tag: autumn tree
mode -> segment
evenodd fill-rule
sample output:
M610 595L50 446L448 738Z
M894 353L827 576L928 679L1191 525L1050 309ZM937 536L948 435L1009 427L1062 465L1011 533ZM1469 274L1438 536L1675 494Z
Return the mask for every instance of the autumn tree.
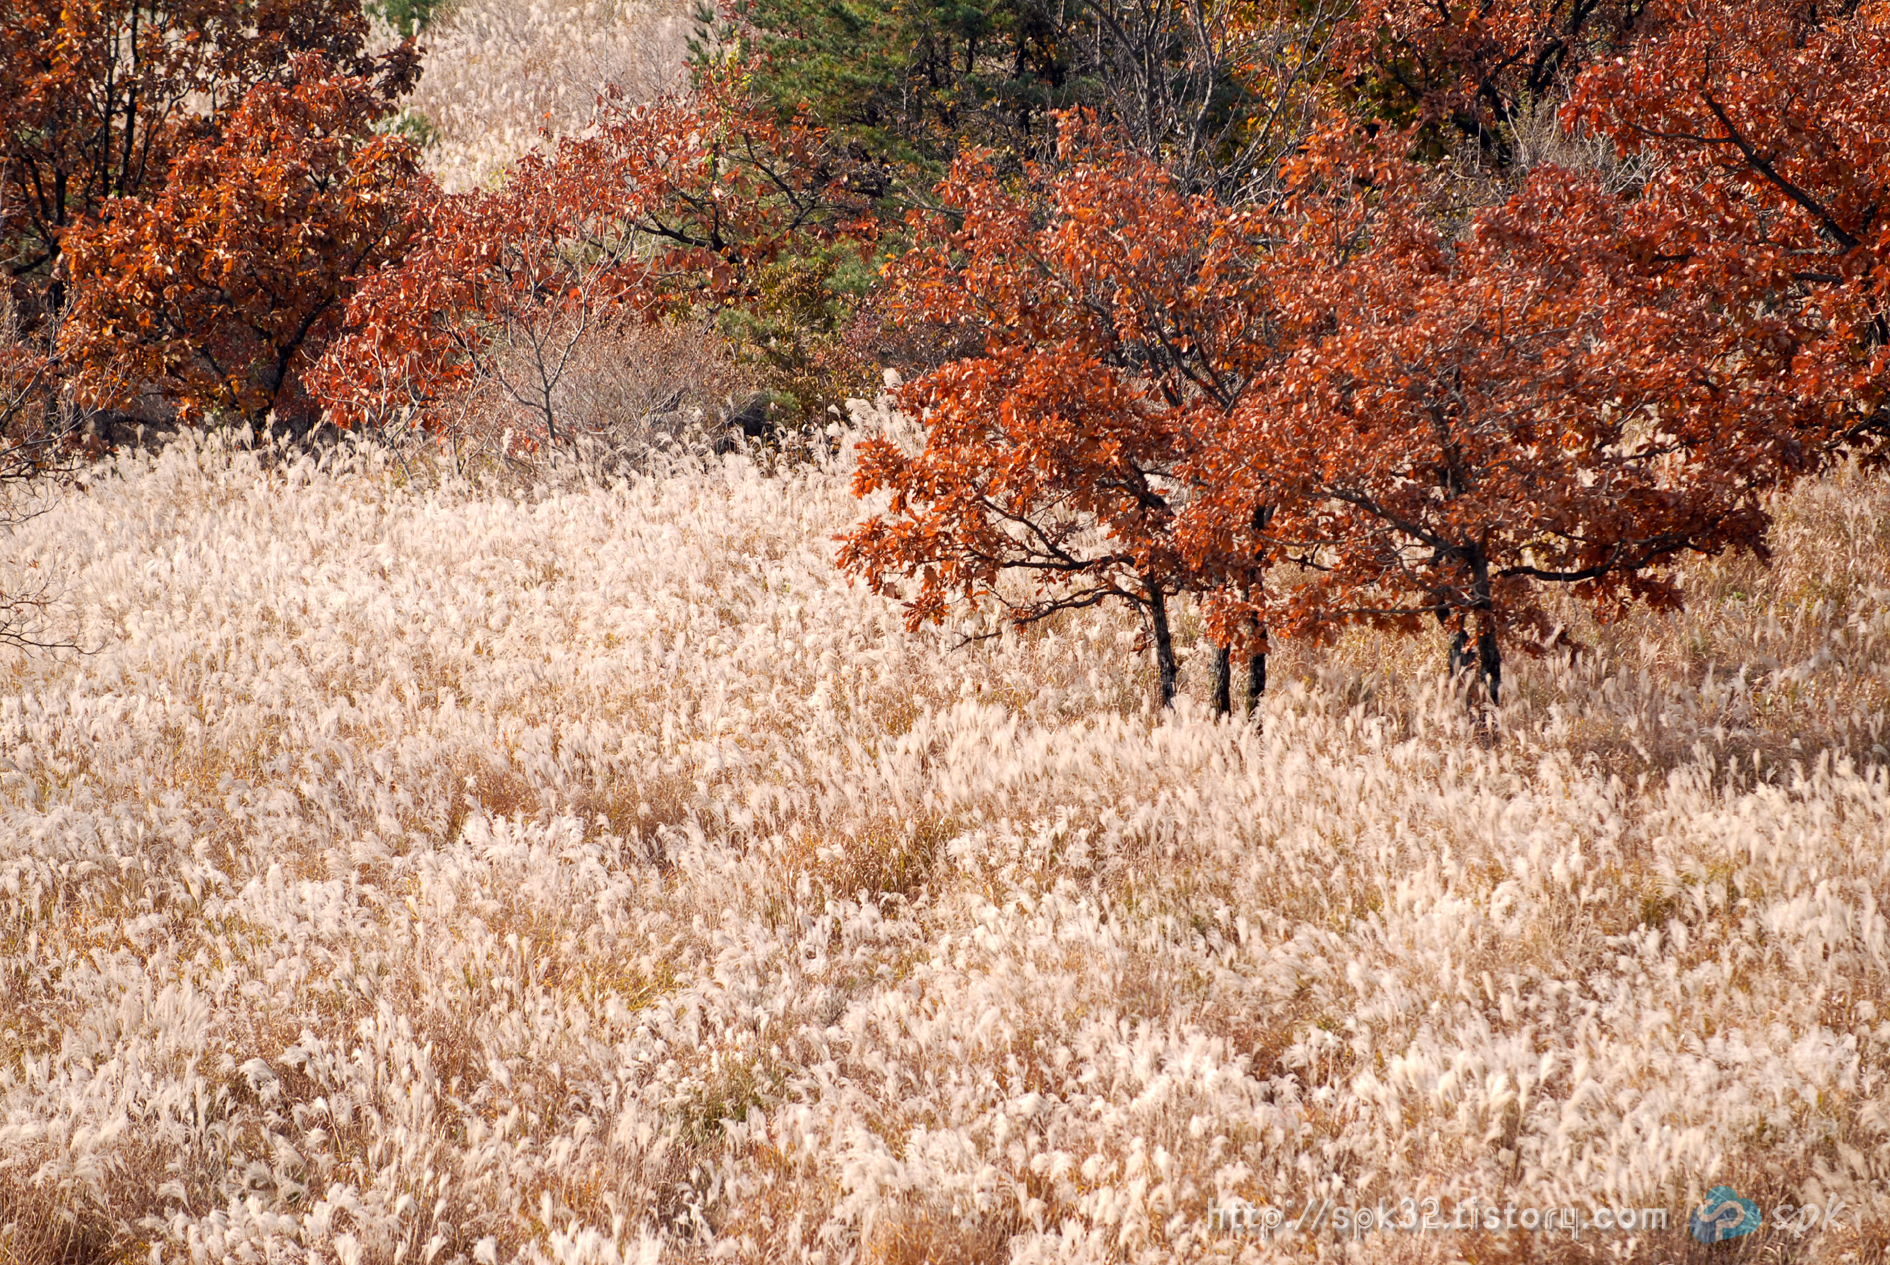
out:
M376 77L382 96L392 98L410 86L419 65L411 43L375 59L366 48L368 28L357 0L195 0L157 5L138 0L15 0L0 23L0 201L6 210L1 247L12 275L50 279L68 227L100 212L115 199L148 198L164 187L172 163L195 144L216 139L253 85L285 75L296 53L319 52L340 74Z
M1597 128L1653 173L1634 200L1630 221L1670 285L1722 310L1726 319L1697 353L1704 373L1717 381L1741 365L1764 364L1779 374L1779 392L1770 421L1805 448L1804 468L1848 450L1880 455L1890 431L1890 3L1823 5L1796 0L1651 6L1662 32L1625 61L1598 63L1583 77L1564 116L1568 126Z
M1351 84L1355 104L1362 113L1410 131L1418 147L1434 156L1467 142L1485 162L1504 169L1518 159L1519 142L1540 106L1559 107L1576 76L1586 67L1634 54L1635 41L1652 26L1650 0L1363 0L1346 17L1338 34L1336 58Z
M1281 375L1242 408L1217 468L1234 500L1200 512L1235 520L1256 496L1279 507L1265 535L1305 570L1304 583L1268 594L1267 618L1294 633L1316 636L1353 622L1410 631L1435 618L1452 632L1452 668L1476 669L1492 702L1498 699L1504 639L1535 643L1551 628L1544 592L1560 585L1608 615L1636 601L1668 607L1680 599L1670 566L1688 553L1764 552L1764 493L1801 463L1800 444L1780 413L1792 407L1787 357L1760 343L1738 342L1739 354L1713 358L1743 317L1670 285L1667 264L1631 226L1632 204L1571 173L1540 170L1509 203L1481 212L1461 239L1445 234L1411 197L1375 225L1371 247L1292 295L1325 323ZM1392 179L1423 180L1408 166Z
M171 163L161 192L151 203L125 197L101 205L99 218L65 231L63 242L74 298L58 342L79 399L98 406L127 406L147 389L156 389L188 420L312 422L317 410L303 377L340 326L356 278L399 258L410 236L410 202L424 184L408 141L369 130L388 105L381 87L366 77L336 74L322 58L305 53L295 57L285 78L252 86L214 139L196 141Z
M906 611L911 627L942 619L957 601L995 600L1016 625L1105 602L1127 603L1147 619L1163 706L1172 700L1178 672L1168 606L1178 593L1262 586L1266 559L1244 546L1184 550L1176 525L1197 490L1183 473L1228 422L1281 349L1264 249L1272 225L1259 210L1230 211L1206 195L1188 196L1158 163L1120 148L1094 122L1072 115L1063 120L1063 170L1036 169L1036 189L1014 190L974 156L961 159L937 191L945 212L916 217L917 245L895 270L895 317L936 327L973 350L910 381L899 400L926 430L923 450L912 454L885 437L861 443L855 493L887 495L887 506L844 536L839 563L883 594L916 580ZM1254 627L1243 640L1256 653L1264 643Z
M1474 671L1497 700L1504 644L1529 646L1552 629L1548 593L1561 588L1609 618L1633 603L1677 604L1676 563L1689 554L1765 550L1765 495L1840 452L1878 448L1886 429L1885 161L1890 22L1883 2L1829 9L1781 0L1747 6L1509 0L1471 7L1378 0L1342 31L1359 90L1356 133L1339 120L1281 167L1238 255L1257 295L1251 319L1223 322L1251 369L1236 400L1205 409L1192 379L1180 393L1151 390L1209 341L1148 342L1147 330L1189 321L1210 290L1145 287L1148 266L1190 267L1143 218L1151 199L1066 179L1038 206L987 171L961 168L941 194L955 216L927 221L918 252L895 273L906 310L976 346L914 381L904 399L927 427L922 454L868 445L859 487L890 495L890 507L848 535L842 560L883 589L913 579L912 619L939 618L951 599L995 595L1006 573L1032 577L1030 597L1002 596L1015 619L1116 597L1153 611L1178 591L1199 595L1216 636L1231 641L1264 628L1317 637L1355 621L1409 631L1438 620L1450 631L1452 667ZM1600 133L1615 142L1620 167L1561 168L1514 148L1572 90L1552 129L1571 145ZM1516 167L1493 206L1465 211L1448 129L1476 143L1468 164ZM1086 140L1065 151L1074 171L1107 168L1110 159ZM1293 586L1247 582L1286 560L1304 573ZM1231 241L1223 214L1187 229L1201 243Z
M1015 175L1024 161L1054 159L1059 112L1081 107L1110 122L1121 142L1168 168L1186 193L1209 191L1228 203L1263 195L1277 160L1302 140L1332 92L1330 51L1350 0L1268 0L1231 4L1210 0L928 0L915 4L830 4L797 0L737 0L699 15L718 38L695 44L698 67L714 66L735 47L759 104L780 120L811 118L855 164L854 187L883 220L882 256L889 257L905 245L897 224L910 207L929 204L931 188L960 152L983 151L994 168ZM772 365L797 401L846 393L831 386L837 376L864 390L871 377L853 371L876 356L906 369L935 355L884 323L875 278L846 257L818 248L783 254L764 271L769 297L729 322L741 343Z
M691 93L648 108L606 102L605 126L562 150L560 160L599 211L637 229L654 247L668 306L711 315L768 392L778 421L805 424L831 402L868 392L878 380L878 368L849 335L859 301L879 280L872 266L883 222L875 201L883 187L883 169L803 110L784 120L757 102L750 67L737 61L698 78Z
M1267 617L1290 632L1315 635L1353 621L1409 630L1437 618L1451 630L1452 668L1473 669L1497 698L1504 641L1529 646L1549 628L1545 591L1562 586L1609 616L1631 603L1678 604L1673 564L1690 552L1765 551L1765 493L1846 450L1879 453L1886 426L1885 188L1890 57L1885 5L1501 3L1468 7L1387 0L1361 9L1355 43L1406 97L1408 130L1384 136L1394 159L1351 187L1391 203L1355 259L1292 288L1302 328L1328 325L1235 421L1236 444L1214 450L1234 503L1197 505L1188 531L1235 524L1256 497L1280 508L1266 536L1307 570L1305 584L1268 593ZM1523 107L1571 88L1574 98L1555 121L1565 136L1607 135L1632 180L1544 167L1462 228L1444 196L1450 166L1413 166L1444 125L1477 142L1481 161L1510 162Z
M561 442L554 400L577 341L620 306L647 297L646 269L634 258L631 241L606 225L600 233L544 179L546 162L528 154L510 183L498 190L449 195L433 192L417 210L424 230L404 261L367 279L351 305L351 327L317 366L310 380L335 419L345 425L387 426L407 420L440 427L439 410L470 388L491 384L535 415L546 442ZM506 355L515 345L526 353L523 365Z

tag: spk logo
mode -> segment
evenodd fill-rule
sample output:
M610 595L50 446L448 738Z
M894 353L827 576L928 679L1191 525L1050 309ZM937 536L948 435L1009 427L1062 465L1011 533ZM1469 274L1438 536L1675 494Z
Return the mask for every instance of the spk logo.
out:
M1700 1242L1710 1244L1744 1236L1760 1228L1762 1217L1758 1206L1754 1201L1742 1198L1729 1186L1716 1186L1708 1191L1703 1202L1689 1217L1689 1228L1693 1237Z

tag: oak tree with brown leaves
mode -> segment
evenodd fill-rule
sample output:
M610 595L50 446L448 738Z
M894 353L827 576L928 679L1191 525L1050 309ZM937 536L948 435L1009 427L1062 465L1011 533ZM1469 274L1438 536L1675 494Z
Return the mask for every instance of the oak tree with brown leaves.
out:
M1803 444L1805 468L1843 452L1860 451L1879 458L1890 432L1890 3L1819 4L1806 0L1754 0L1738 3L1649 5L1660 32L1628 58L1597 64L1580 81L1563 117L1568 125L1598 129L1653 173L1635 195L1630 221L1670 285L1723 308L1726 320L1695 352L1703 376L1716 381L1761 363L1776 372L1779 390L1768 421Z
M1278 506L1265 537L1306 571L1303 584L1269 593L1264 617L1285 631L1317 638L1353 621L1409 631L1435 618L1452 632L1452 668L1476 670L1492 703L1498 700L1503 639L1535 644L1552 631L1544 590L1563 585L1607 616L1631 603L1677 604L1671 565L1688 553L1764 552L1764 493L1799 468L1801 447L1779 412L1791 404L1779 357L1752 345L1738 362L1707 365L1700 357L1740 321L1721 304L1669 285L1664 264L1631 225L1632 204L1571 172L1539 171L1509 203L1480 213L1462 238L1450 237L1397 182L1421 182L1425 173L1393 162L1380 169L1382 214L1367 251L1297 288L1292 301L1323 327L1236 417L1226 445L1207 457L1229 506L1210 499L1197 512L1229 518L1258 496Z
M400 257L411 232L410 204L425 184L409 141L369 130L387 104L376 84L363 77L335 74L320 57L300 55L286 80L251 87L214 140L197 141L171 164L161 193L149 203L127 197L103 204L100 218L67 230L63 239L74 299L58 340L76 395L87 404L128 408L148 389L159 392L188 422L237 419L259 427L268 419L305 427L319 413L303 379L342 320L356 279Z
M1072 114L1062 121L1063 169L1033 169L1034 189L1014 190L974 155L960 160L937 194L946 211L915 217L918 244L895 269L893 313L904 322L928 325L976 350L913 379L899 397L925 429L924 450L909 453L887 437L861 443L855 492L888 497L886 507L845 535L839 563L882 593L916 579L907 607L909 626L942 619L957 601L995 601L1014 625L1105 602L1126 602L1147 619L1162 705L1172 701L1178 671L1168 606L1176 594L1232 587L1252 594L1263 586L1266 558L1247 546L1187 551L1177 533L1183 512L1200 491L1185 476L1280 354L1272 280L1263 264L1271 221L1259 210L1231 211L1205 196L1186 196L1162 167L1119 146L1093 122ZM1258 656L1264 636L1252 626L1244 646Z
M13 0L0 23L0 247L11 275L51 278L67 227L101 212L115 198L150 198L164 185L172 163L194 144L215 139L254 85L284 76L297 53L319 53L341 74L373 77L382 96L391 99L410 87L418 71L418 54L410 42L378 58L367 51L368 26L357 0L192 0L154 5L143 0Z

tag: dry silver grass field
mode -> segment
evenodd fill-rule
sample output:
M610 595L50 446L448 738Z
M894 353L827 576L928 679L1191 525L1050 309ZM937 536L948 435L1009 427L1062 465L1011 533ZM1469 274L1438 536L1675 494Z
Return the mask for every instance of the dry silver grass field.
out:
M405 105L411 120L424 122L427 165L444 186L457 192L499 182L512 163L547 137L580 130L590 121L600 89L609 86L632 102L649 99L680 84L687 42L694 28L691 6L681 0L452 0L420 37L426 55L424 75ZM381 39L398 38L384 27Z
M179 447L103 471L11 534L0 589L52 576L63 599L46 631L74 633L90 654L6 652L0 674L0 1259L34 1262L1200 1261L1235 1258L1883 1262L1890 1239L1890 734L1890 482L1848 472L1781 501L1777 565L1701 564L1689 613L1576 631L1595 651L1572 665L1521 664L1499 738L1484 739L1436 683L1439 647L1359 636L1327 652L1281 652L1263 726L1217 723L1201 708L1203 659L1176 714L1154 717L1132 625L1104 614L961 650L950 632L909 636L894 611L834 573L831 536L859 514L837 464L766 476L740 458L691 474L506 497L368 455L341 470ZM1273 1236L1226 1227L1228 1208L1389 1205L1408 1197L1481 1207L1666 1210L1668 1229L1339 1234L1335 1217ZM1686 1211L1721 1184L1763 1206L1759 1233L1710 1249L1687 1237ZM1810 1231L1780 1204L1842 1208Z

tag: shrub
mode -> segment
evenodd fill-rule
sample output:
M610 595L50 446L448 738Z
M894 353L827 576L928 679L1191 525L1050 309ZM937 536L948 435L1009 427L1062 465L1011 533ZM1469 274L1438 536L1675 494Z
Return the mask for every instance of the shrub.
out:
M462 471L497 461L531 463L554 452L544 442L544 417L555 416L561 438L592 470L608 475L645 467L656 454L705 454L732 443L728 418L731 402L747 394L747 383L725 343L712 327L701 321L654 321L623 313L576 329L550 331L566 355L545 410L538 399L521 399L520 385L534 380L540 370L530 345L509 344L495 348L485 373L469 376L455 391L440 398L430 414L435 431Z

